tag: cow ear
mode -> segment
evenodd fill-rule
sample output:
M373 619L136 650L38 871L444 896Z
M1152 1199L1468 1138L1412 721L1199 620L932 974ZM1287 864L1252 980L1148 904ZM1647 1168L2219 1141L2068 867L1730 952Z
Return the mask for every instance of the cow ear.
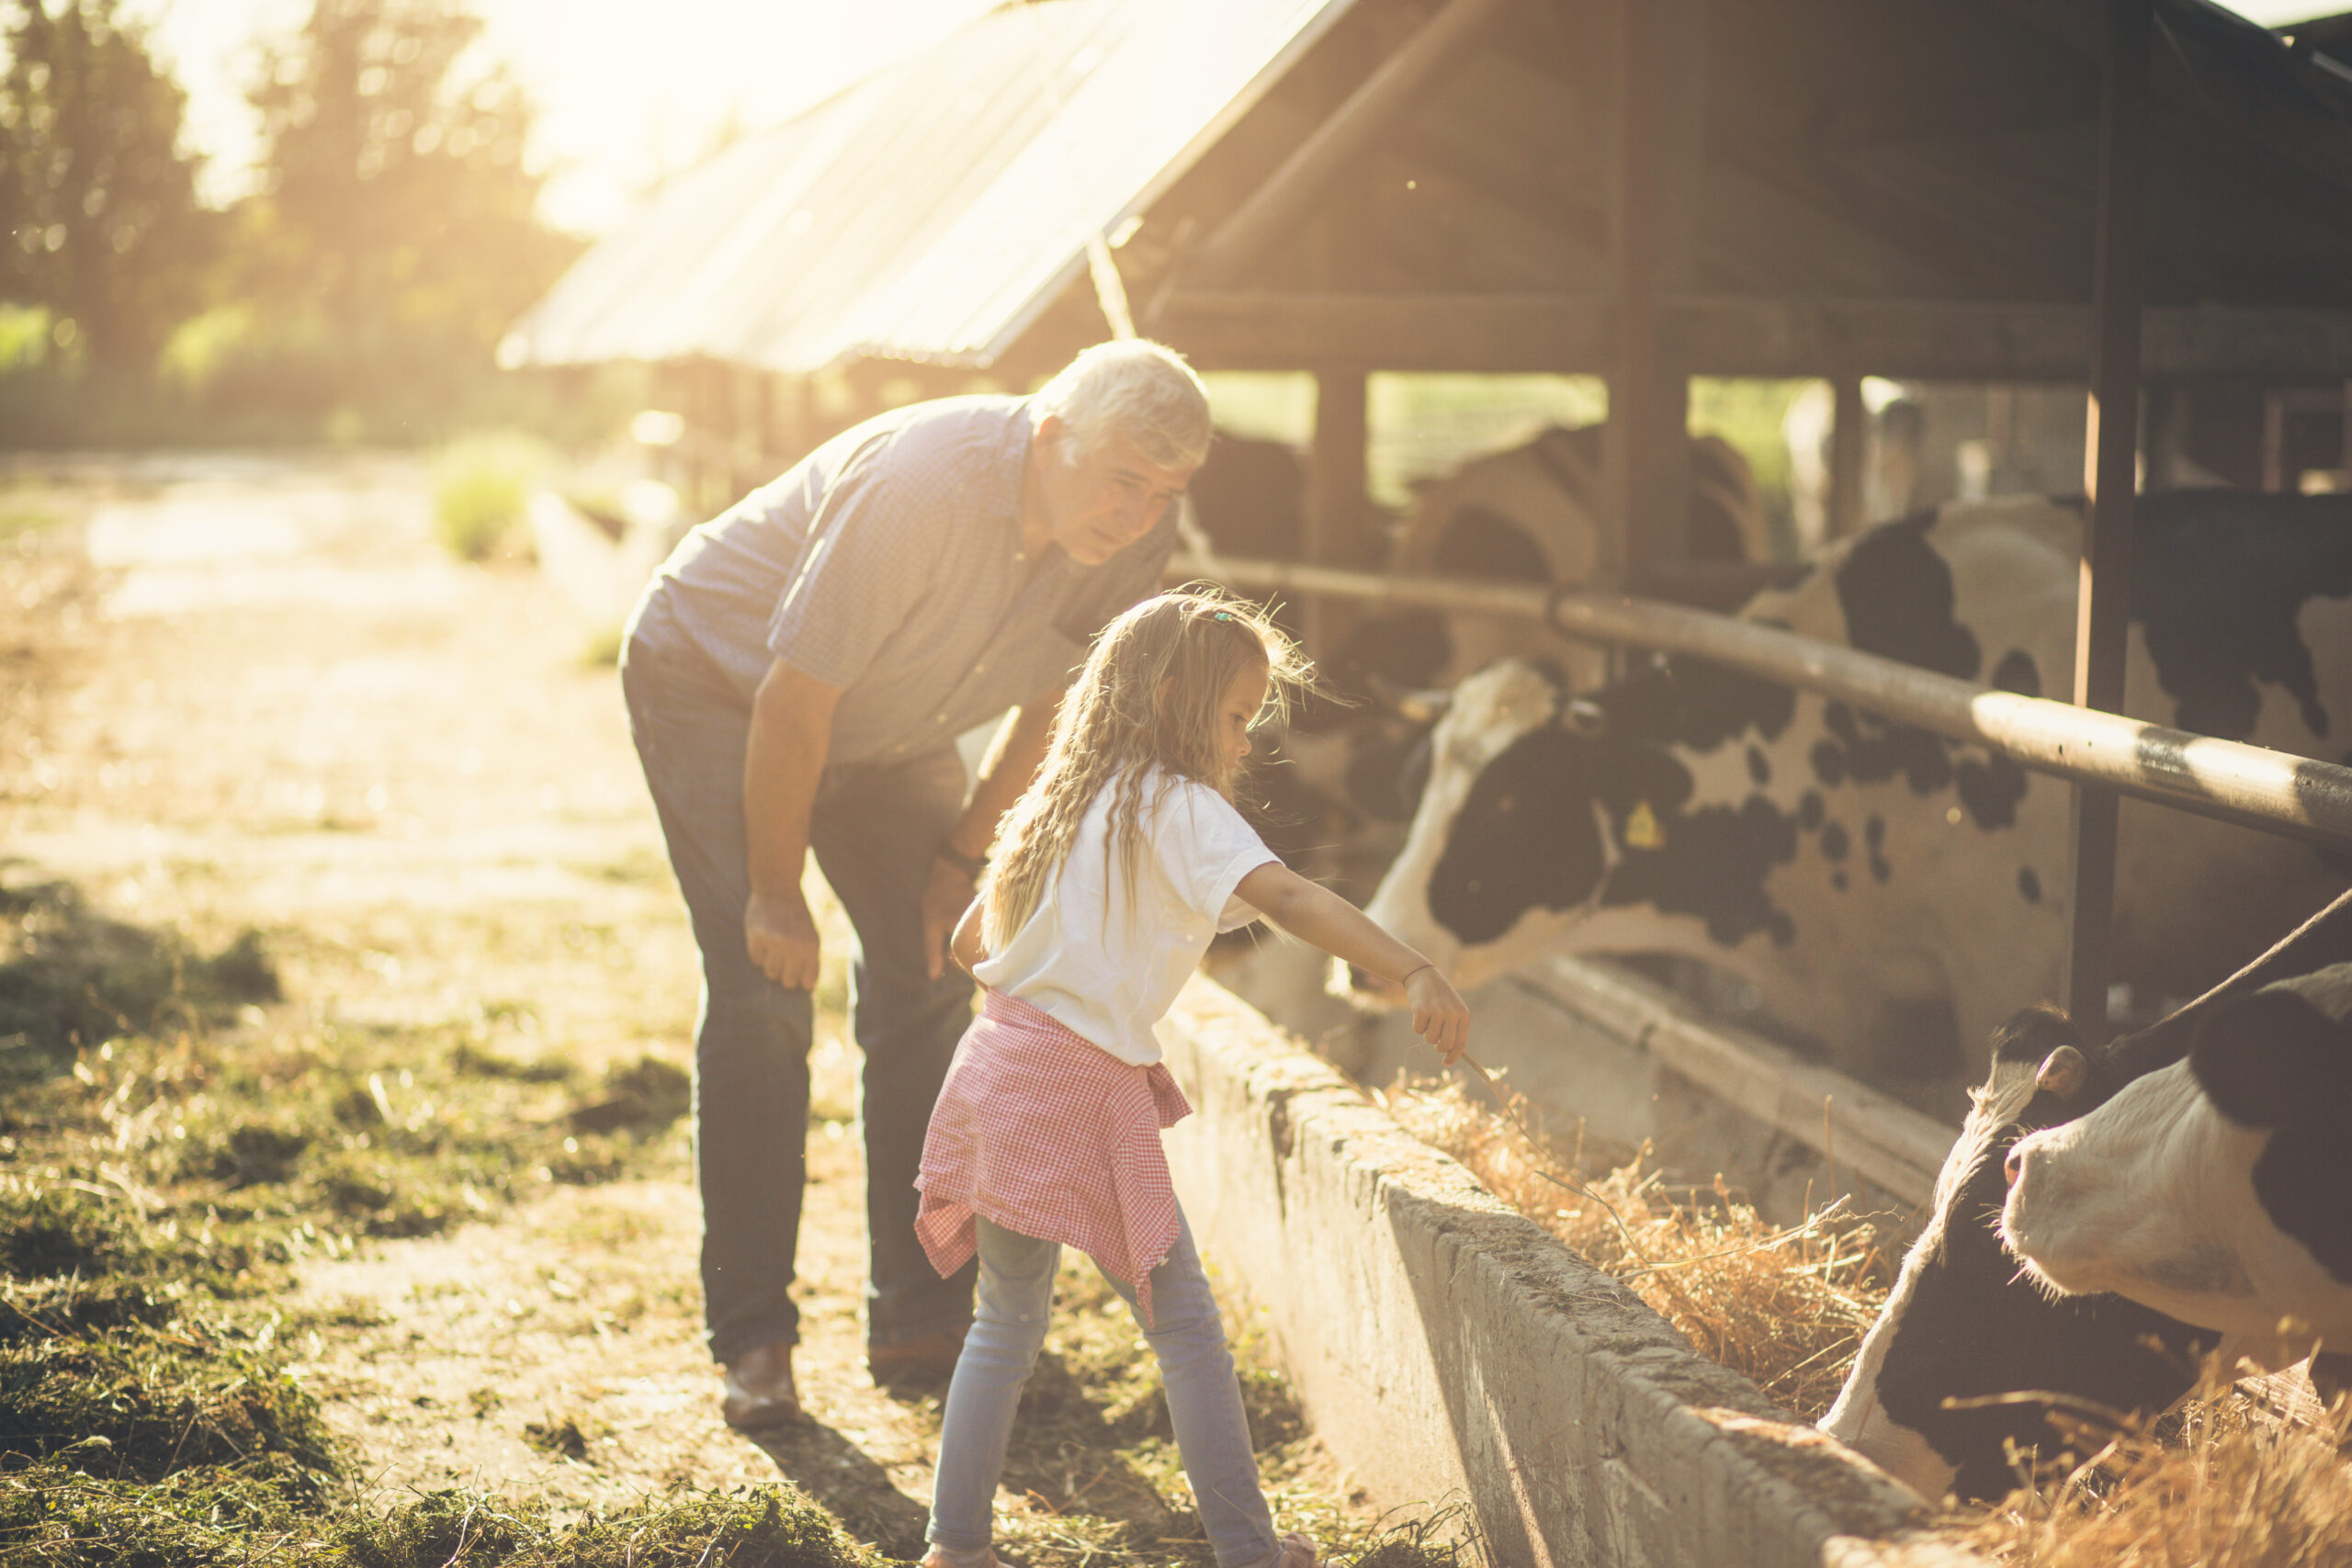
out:
M2071 1099L2081 1091L2088 1076L2088 1062L2083 1053L2073 1044L2061 1044L2045 1057L2038 1068L2035 1082L2038 1089L2049 1092L2063 1100Z
M2043 1063L2061 1047L2079 1047L2082 1036L2066 1014L2056 1008L2044 1004L2029 1007L2012 1015L1994 1031L1990 1042L1991 1055L1997 1063Z
M2204 1021L2188 1053L2190 1071L2218 1110L2231 1121L2248 1127L2270 1127L2342 1114L2352 1097L2352 1030L2332 1019L2298 990L2275 985L2215 1009Z

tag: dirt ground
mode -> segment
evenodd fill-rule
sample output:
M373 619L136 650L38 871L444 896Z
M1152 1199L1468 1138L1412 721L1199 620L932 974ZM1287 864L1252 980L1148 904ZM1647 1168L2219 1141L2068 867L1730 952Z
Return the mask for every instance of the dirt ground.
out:
M70 878L117 915L216 942L247 924L264 931L294 1011L313 1025L459 1022L594 1068L650 1054L684 1064L695 1000L694 953L628 738L613 669L590 656L601 633L524 562L461 567L434 546L424 470L404 457L352 456L300 459L216 457L17 465L0 504L0 872ZM818 1109L801 1254L806 1337L797 1363L813 1422L761 1449L722 1427L701 1337L695 1258L699 1222L681 1123L648 1179L594 1187L557 1186L451 1233L313 1262L279 1312L300 1371L376 1488L389 1496L459 1483L539 1494L560 1508L606 1506L677 1486L723 1488L789 1475L887 1552L919 1552L937 1402L885 1395L864 1375L862 1179L854 1126L854 1054L843 1043L838 981L820 993ZM1058 1502L1034 1485L1002 1508L1046 1530ZM1294 1479L1357 1517L1329 1471ZM1087 1455L1071 1454L1066 1489L1089 1486Z

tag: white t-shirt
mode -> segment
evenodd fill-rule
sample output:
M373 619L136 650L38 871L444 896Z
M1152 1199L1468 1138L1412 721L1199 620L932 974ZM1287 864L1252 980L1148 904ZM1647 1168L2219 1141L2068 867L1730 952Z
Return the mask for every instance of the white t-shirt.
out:
M973 971L979 981L1035 1006L1124 1061L1145 1066L1161 1059L1153 1030L1200 961L1215 933L1248 924L1258 913L1232 895L1246 874L1277 859L1231 804L1207 785L1154 769L1145 781L1140 818L1146 840L1136 864L1134 908L1115 857L1109 852L1106 819L1115 784L1104 787L1088 807L1065 861L1030 917L1001 951L984 959Z

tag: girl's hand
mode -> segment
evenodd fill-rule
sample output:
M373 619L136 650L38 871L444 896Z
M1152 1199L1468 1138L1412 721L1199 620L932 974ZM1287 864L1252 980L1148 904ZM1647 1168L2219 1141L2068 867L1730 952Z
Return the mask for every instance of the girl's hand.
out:
M1466 1052L1470 1017L1464 999L1436 966L1427 964L1406 977L1403 987L1412 1010L1414 1031L1437 1051L1443 1065L1453 1066Z

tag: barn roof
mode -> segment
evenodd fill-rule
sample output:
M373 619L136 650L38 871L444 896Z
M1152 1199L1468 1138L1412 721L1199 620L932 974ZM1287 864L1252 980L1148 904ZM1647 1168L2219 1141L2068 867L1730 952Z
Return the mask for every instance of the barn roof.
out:
M1211 366L1604 369L1619 320L1608 195L1619 97L1606 0L1046 0L996 10L936 49L680 179L627 230L594 248L517 329L514 358L543 363L707 355L779 370L810 370L854 355L985 366L1013 351L1040 365L1103 333L1084 274L1085 236L1142 220L1117 261L1143 326ZM2089 358L2103 0L1670 0L1690 28L1675 87L1695 102L1676 276L1659 282L1659 322L1671 358L1693 373L2081 378ZM2146 286L2149 374L2352 375L2352 73L2301 38L2293 45L2207 0L2158 0ZM1264 243L1212 265L1238 210L1275 186L1453 12L1479 20L1409 94L1392 92L1345 162L1328 161Z
M767 132L748 136L667 186L617 232L596 245L516 325L501 355L510 365L708 356L783 372L811 372L854 355L987 365L1083 269L1089 235L1115 231L1180 176L1352 0L1044 0L1001 6L928 50Z

